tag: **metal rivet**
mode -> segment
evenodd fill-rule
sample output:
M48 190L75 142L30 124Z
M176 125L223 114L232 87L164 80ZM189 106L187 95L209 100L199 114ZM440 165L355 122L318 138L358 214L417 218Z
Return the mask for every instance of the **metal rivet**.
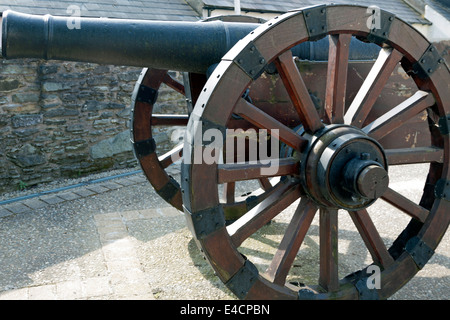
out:
M369 160L370 158L370 154L368 153L361 153L361 155L360 155L362 160Z

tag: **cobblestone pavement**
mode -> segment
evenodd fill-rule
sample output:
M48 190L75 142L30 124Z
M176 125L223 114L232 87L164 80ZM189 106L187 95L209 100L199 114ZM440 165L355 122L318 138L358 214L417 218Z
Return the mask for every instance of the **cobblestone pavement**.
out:
M103 299L187 299L236 299L214 274L210 267L201 255L185 225L184 215L170 207L158 197L143 175L139 174L32 198L0 206L0 300L11 299ZM434 256L419 274L391 298L393 299L450 299L450 238L447 232ZM353 263L361 263L354 248L361 242L359 234L346 225L350 223L344 217L338 224L342 234L340 248L343 257L342 262L352 270ZM318 241L316 218L305 241L302 259L313 261L318 257L311 250ZM244 246L249 256L262 244L254 239ZM268 227L274 230L288 220L282 216ZM382 238L391 241L389 225ZM382 216L379 222L375 216L373 221L384 229ZM413 175L406 183L409 189L415 179ZM263 258L255 257L256 264L264 264ZM389 221L390 226L398 223ZM344 265L343 272L347 272Z

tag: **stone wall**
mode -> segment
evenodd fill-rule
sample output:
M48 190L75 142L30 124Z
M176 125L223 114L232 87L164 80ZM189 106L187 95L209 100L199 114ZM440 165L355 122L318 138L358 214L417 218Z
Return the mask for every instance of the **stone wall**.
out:
M106 170L133 167L137 165L131 148L129 128L131 115L131 95L142 68L119 67L84 63L62 62L52 62L37 60L0 60L0 193L7 192L63 178L73 178ZM163 106L181 98L168 90L162 89L158 99ZM168 133L162 132L161 137L168 137ZM161 141L168 140L160 137Z

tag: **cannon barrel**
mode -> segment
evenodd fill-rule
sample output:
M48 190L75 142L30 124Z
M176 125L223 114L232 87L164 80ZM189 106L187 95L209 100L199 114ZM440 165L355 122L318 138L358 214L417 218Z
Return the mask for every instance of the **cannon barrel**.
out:
M3 16L2 23L2 55L6 58L35 58L87 62L107 64L146 67L204 73L210 65L219 62L223 55L238 41L258 26L258 24L240 23L227 23L220 21L215 21L202 23L196 22L177 22L91 18L58 17L49 15L42 16L25 14L10 11L6 11ZM80 19L75 21L79 25L74 25L74 19Z
M201 73L205 73L210 66L220 62L221 58L242 38L260 25L258 24L215 21L205 22L187 22L132 20L101 18L58 17L49 15L41 16L20 13L8 10L3 13L1 34L2 56L7 59L22 58L33 58L83 62L144 67ZM305 60L326 60L328 53L328 39L323 39L318 41L303 43L293 48L294 54ZM350 60L374 59L380 47L364 45L354 38L350 50Z

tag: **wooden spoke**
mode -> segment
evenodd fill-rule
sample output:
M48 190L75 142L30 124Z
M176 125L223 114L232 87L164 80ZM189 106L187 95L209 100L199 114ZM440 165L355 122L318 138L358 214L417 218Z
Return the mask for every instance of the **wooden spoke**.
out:
M381 198L395 207L417 220L421 222L425 221L429 214L428 210L413 202L407 198L392 189L388 188Z
M228 182L230 183L225 183L223 187L224 188L223 191L222 201L228 204L231 204L235 202L235 182Z
M321 208L320 211L320 266L319 285L329 292L337 291L339 289L338 266L338 209L329 209Z
M239 247L241 243L255 232L265 225L277 215L299 198L301 194L300 186L289 183L287 183L281 186L268 197L249 211L235 222L226 228L231 237L233 244L237 247Z
M298 134L280 122L261 110L244 99L240 99L234 108L234 112L259 128L266 129L273 137L277 138L295 149L301 151L308 144L308 140L302 137Z
M269 278L275 283L281 285L285 283L287 275L291 267L294 260L314 217L317 207L314 203L306 198L302 198L289 224L278 249L274 256L272 261L266 273Z
M291 51L289 50L282 54L275 60L275 64L285 87L299 115L301 121L306 131L310 133L313 133L324 127L321 121L317 111L306 86L294 61Z
M408 121L410 119L435 103L433 95L424 91L418 91L411 97L363 128L363 131L373 138L379 140Z
M365 243L375 263L380 265L386 268L393 264L394 260L386 248L380 236L367 211L365 209L357 211L348 211L353 221Z
M277 159L267 164L258 163L254 164L246 163L224 164L219 165L218 178L218 183L222 183L255 179L261 179L274 176L278 176L298 174L299 168L299 162L293 158L286 158L284 159Z
M402 58L402 54L396 50L391 48L382 48L375 63L346 113L344 117L344 123L352 125L361 128L372 107L377 99L392 73L399 63Z
M400 149L391 149L385 150L386 155L389 165L401 165L406 164L427 163L432 162L443 163L444 155L444 150L441 148L431 146L429 147L406 148Z
M266 191L272 188L272 185L269 179L270 178L264 177L263 178L259 178L258 180L260 185L262 189Z
M154 126L186 126L188 122L188 115L177 115L157 114L153 114L151 118L151 124Z
M343 123L345 104L347 81L348 68L349 48L352 35L350 34L329 35L329 49L327 79L327 84L325 96L325 110L330 123Z
M180 144L165 154L157 158L163 168L165 169L166 168L170 165L179 160L182 158L183 150L183 144Z
M174 78L168 73L166 73L164 77L163 82L164 83L179 93L183 95L185 95L185 89L184 85Z

